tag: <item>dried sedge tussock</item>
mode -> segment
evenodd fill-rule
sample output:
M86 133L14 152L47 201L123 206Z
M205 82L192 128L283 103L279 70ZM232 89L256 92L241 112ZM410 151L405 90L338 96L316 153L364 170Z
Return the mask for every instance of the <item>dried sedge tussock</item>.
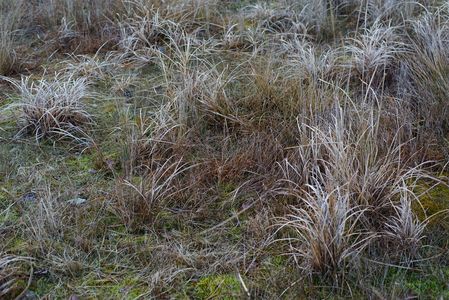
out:
M338 187L342 189L348 189L350 195L354 205L381 207L389 202L389 195L394 191L399 179L402 180L406 176L412 176L413 172L409 173L407 167L403 165L400 154L400 147L393 146L381 148L377 141L379 137L374 127L361 118L356 126L356 119L349 121L344 119L342 111L338 108L335 116L328 122L324 122L320 125L308 125L303 123L299 125L299 140L300 144L281 166L285 178L299 190L303 184L309 184L312 177L320 175L329 186L325 188L332 190ZM294 179L293 183L289 178Z
M284 148L282 142L282 138L281 134L274 132L255 132L242 138L241 147L247 154L255 166L250 171L260 174L266 174L272 171L276 162L280 160L284 153Z
M86 78L104 80L119 73L114 67L136 66L138 70L126 69L131 75L118 80L112 90L133 98L128 89L132 76L147 76L143 65L151 67L163 82L151 103L162 102L161 109L152 107L129 113L116 106L120 118L125 114L125 122L116 128L123 147L122 171L113 170L116 185L112 203L114 212L130 230L139 232L157 227L169 228L175 222L186 230L167 230L164 237L146 232L145 238L156 238L157 247L148 244L140 248L133 238L96 251L108 254L100 260L101 270L111 257L128 270L130 258L136 258L136 275L146 280L148 295L165 296L175 285L214 273L247 269L248 280L256 285L267 277L261 257L275 258L266 248L273 237L272 224L278 219L278 241L287 243L287 254L306 275L320 274L341 282L352 264L376 251L384 250L388 264L397 259L409 263L421 255L428 220L418 221L411 206L418 199L413 186L420 178L429 178L416 151L421 145L409 139L427 139L435 131L444 134L447 130L447 98L449 66L447 8L416 15L427 8L417 2L368 0L364 1L342 0L284 1L247 7L235 18L229 10L220 22L230 25L211 24L223 5L217 0L169 1L134 0L130 1L103 0L86 4L79 0L58 2L44 0L37 3L44 19L58 30L55 39L66 49L78 47L85 30L95 30L94 35L103 35L101 29L113 11L121 22L111 31L119 36L118 51L102 57L99 50L93 57L72 56L65 69L71 76L33 82L29 76L17 81L7 78L20 92L21 102L9 106L20 108L23 132L32 132L38 141L45 138L70 139L86 145L90 140L86 134L93 120L83 101L88 95ZM22 218L27 236L38 245L40 252L56 268L62 269L78 259L76 251L67 251L64 236L72 231L71 223L85 223L89 217L82 215L77 220L58 198L46 191ZM1 61L12 64L13 30L0 31L0 72L11 72L7 67L2 69ZM240 206L245 207L223 222L202 232L204 239L200 242L190 232L217 220ZM94 251L96 240L74 242L86 252ZM0 299L15 281L0 280ZM290 266L273 264L268 266L283 274ZM102 236L103 243L116 243L116 231L110 236ZM102 228L93 224L90 234L97 237ZM266 210L250 209L255 203L266 205ZM98 4L118 4L123 11ZM236 235L228 220L237 221ZM3 258L0 254L0 275L3 275ZM286 211L287 215L280 219L274 217ZM341 15L341 8L345 8L348 16ZM55 238L63 250L53 245ZM364 251L368 244L373 252ZM108 230L110 219L103 225Z
M252 52L253 56L269 52L274 52L278 54L277 49L284 40L295 39L310 37L307 33L308 28L300 19L300 14L289 8L276 8L269 5L258 4L245 7L242 14L238 15L236 19L224 27L225 31L218 42L218 46L225 50Z
M130 229L133 230L144 228L151 228L158 225L157 223L161 213L162 213L181 203L173 203L177 197L185 188L180 185L180 178L190 167L183 163L181 159L170 158L162 163L151 161L147 163L145 173L139 179L133 178L123 180L118 183L116 194L115 209L114 209L117 214Z
M22 10L24 17L19 26L39 39L43 32L46 42L46 49L51 52L55 51L85 53L91 53L96 51L106 45L110 49L114 47L117 30L114 22L116 18L124 12L124 1L120 0L102 0L87 2L78 0L62 1L42 0L44 1L26 1Z
M149 59L144 57L148 56L153 57L152 52L162 48L171 40L178 41L180 38L182 30L178 24L170 20L163 19L157 11L151 11L142 16L134 16L131 18L122 22L120 26L120 40L119 44L122 51L123 52L122 57L133 56L134 60L143 59L144 61Z
M334 118L333 123L326 129L306 128L311 136L311 141L316 145L312 147L312 153L308 150L308 155L312 154L313 172L318 172L329 178L328 182L333 182L338 186L347 186L354 200L354 204L370 207L375 210L379 209L386 205L388 206L390 197L396 193L396 189L402 181L419 175L419 168L409 168L406 161L402 160L401 153L401 144L396 140L391 141L391 144L383 144L382 135L378 131L379 122L361 113L358 119L347 120L342 116L347 114L340 112ZM307 153L300 155L304 157Z
M300 1L296 3L297 11L298 11L300 20L309 28L309 30L317 33L321 32L327 25L333 9L332 7L329 7L327 1L319 0L312 1Z
M412 210L412 201L419 201L413 191L414 190L407 187L404 182L403 190L400 193L399 202L393 204L394 214L386 223L386 229L384 233L387 238L391 239L396 251L407 261L416 258L423 244L422 241L425 238L424 233L428 220L420 221Z
M442 11L438 11L434 13L427 13L421 18L413 22L413 35L410 39L411 46L411 50L406 57L406 64L410 82L408 86L412 97L412 101L413 109L419 120L426 129L435 132L439 135L448 127L446 120L449 112L446 99L449 82L447 78L449 71L448 65L449 61L448 41L449 35L449 30L448 15Z
M350 62L347 66L355 71L361 80L371 87L379 87L384 84L387 77L395 67L394 63L399 54L405 51L404 45L400 42L396 33L396 28L391 26L386 27L376 22L372 27L365 29L365 32L358 38L350 39L348 44L344 48L351 57Z
M200 240L196 238L191 238L186 240L170 237L166 240L162 240L161 243L162 244L161 249L157 254L161 261L170 260L166 262L169 265L175 262L178 266L182 266L189 269L189 273L196 276L215 272L232 270L236 263L242 260L240 249L234 245L230 245L219 239L215 240L213 244L206 240Z
M328 82L335 79L339 73L338 63L337 63L340 53L334 49L319 49L311 43L304 41L304 39L295 38L282 42L282 49L287 54L286 71L290 76L299 80L306 80L318 87L323 81Z
M145 169L148 162L161 162L174 155L176 148L180 147L181 141L178 132L179 126L172 118L167 107L162 107L151 114L142 110L135 116L131 120L130 124L125 125L127 128L119 128L125 135L123 148L125 152L123 157L125 174L130 175L140 172Z
M160 67L163 71L164 80L166 88L165 93L168 100L168 104L177 123L181 125L184 132L191 127L204 121L217 125L229 122L238 124L240 121L236 115L233 104L228 96L227 87L235 78L233 71L230 71L218 64L212 63L200 57L205 54L203 47L195 47L191 37L186 36L185 43L174 45L174 52L172 57L164 56L160 58L159 63Z
M93 56L85 55L70 55L70 59L62 62L64 72L73 76L84 78L91 80L98 80L96 81L105 80L109 76L113 76L115 67L121 64L120 57L111 52L104 55L100 54L100 48Z
M197 22L195 18L201 18L200 15L205 14L206 19L210 17L213 7L209 6L216 3L216 1L206 0L199 1L189 1L166 4L160 7L157 5L149 5L148 3L136 1L132 1L129 17L124 19L120 24L120 40L119 45L123 52L123 57L130 57L135 61L143 63L149 62L156 56L159 51L164 53L169 51L165 48L176 45L185 44L185 35L195 36L198 43L202 41L210 41L209 36L213 26L215 31L219 26L212 23ZM205 2L208 6L201 8L201 2Z
M245 8L243 17L246 24L250 21L250 25L255 27L257 31L259 31L265 34L278 34L291 36L304 35L307 33L306 25L302 22L301 17L292 7L285 7L279 8L268 6L268 4L255 4Z
M308 55L314 53L307 50L307 54L298 56L293 52L291 59L270 59L252 64L251 82L247 93L251 93L244 100L243 105L248 105L248 119L272 128L293 127L296 119L305 120L311 123L319 116L329 115L336 97L340 98L344 97L337 81L326 81L326 79L331 80L335 71L326 74L322 73L329 67L328 63L332 63L332 54L323 54L323 58L318 58L308 61L306 65L302 62ZM329 58L331 61L323 62ZM270 114L265 113L270 110Z
M375 235L359 230L360 218L364 211L360 206L350 206L350 195L346 192L338 189L327 191L318 180L314 185L307 186L310 191L300 198L300 204L291 208L291 213L280 220L279 227L290 231L288 238L276 240L276 242L288 242L289 250L286 254L292 257L297 263L301 270L308 275L317 274L328 276L335 280L343 273L352 261L359 258L361 252Z
M63 19L72 24L76 31L87 33L96 32L103 30L105 24L109 23L111 19L113 19L115 13L122 11L123 7L123 2L120 0L103 0L88 2L79 0L61 1L56 2L49 0L44 0L37 2L29 3L29 7L32 20L39 24L43 24L50 27L56 27L62 23L61 20Z
M60 26L55 32L49 32L48 39L52 42L47 45L52 48L46 49L49 51L73 54L73 53L80 54L89 54L101 51L112 50L116 49L116 45L118 41L118 29L112 24L102 25L100 30L97 32L80 32L75 30L73 22L68 22L64 17Z
M81 244L79 239L75 241L77 246L83 247L82 249L73 247L67 243L71 240L69 233L80 229L79 225L85 222L86 215L79 219L78 211L74 211L75 206L64 200L61 195L52 191L49 184L45 182L44 187L37 192L35 198L27 202L21 203L23 211L21 234L27 237L29 247L28 251L34 255L40 257L45 256L47 265L50 272L59 275L64 275L77 276L85 265L86 253L82 251L91 251L87 243Z
M157 11L165 18L174 20L178 22L187 23L197 22L204 21L202 22L211 21L210 18L215 12L217 7L220 2L216 0L205 0L183 1L169 1L159 0L155 1L151 0L132 0L128 2L128 9L131 14L142 16L145 15L147 16L152 14Z
M64 235L63 233L67 228L68 225L66 221L67 219L66 213L68 205L60 200L58 195L54 194L50 189L49 183L42 183L46 186L37 194L35 201L38 203L24 203L26 212L24 216L25 226L25 231L28 237L42 254L46 254L50 252L51 246L55 241L63 239Z
M249 120L253 114L261 117L266 116L267 111L271 111L270 118L280 114L287 118L296 115L298 111L298 106L302 104L298 100L301 87L301 83L296 81L296 79L286 77L286 73L279 66L279 61L269 60L270 61L256 62L251 65L251 84L248 89L249 95L244 100L248 103L243 103L248 106Z
M295 229L300 240L310 247L293 249L293 254L303 258L299 263L310 262L307 266L315 270L336 271L344 271L341 263L347 253L354 253L351 244L335 249L329 246L335 241L345 240L342 233L325 231L325 220L321 216L331 216L338 220L337 225L327 226L333 229L346 222L357 221L356 229L366 233L366 238L361 238L363 246L375 236L384 235L392 237L393 247L416 254L421 246L424 223L418 222L411 209L410 197L419 199L413 192L413 187L404 189L406 182L412 185L422 178L433 179L424 170L425 163L411 167L401 158L401 144L394 140L390 145L382 145L381 135L378 131L378 122L374 122L359 112L358 118L346 119L351 114L337 108L330 123L324 122L313 126L302 124L300 128L300 135L305 142L296 148L294 154L280 163L281 171L280 185L273 191L281 195L292 197L296 204L292 215L284 221L287 227ZM347 241L358 246L357 239L347 237ZM328 248L338 257L329 258ZM332 202L335 207L330 208L324 205ZM398 195L402 195L399 202L394 201Z
M223 30L222 36L217 43L217 48L224 50L244 52L252 52L254 55L262 51L266 48L267 41L263 39L263 34L260 30L248 28L248 29L243 28L238 24L229 24L223 27L224 31Z
M124 75L118 75L113 77L113 79L114 83L112 87L112 91L118 96L122 97L131 98L133 97L132 90L136 89L138 85L137 75L135 74L128 74ZM158 93L155 87L154 89L156 94Z
M86 105L82 102L89 94L87 90L88 83L86 78L74 78L71 76L65 77L57 74L56 77L50 80L42 79L32 82L30 77L23 77L20 81L4 77L1 78L11 83L18 91L20 95L20 99L18 103L11 104L7 109L20 109L20 124L21 128L18 134L27 133L32 133L35 137L36 141L40 141L44 138L50 138L58 140L69 140L81 145L89 145L91 141L85 130L93 124L93 119L86 109Z
M167 10L166 14L172 18L177 19L181 22L185 24L185 26L197 24L205 22L214 23L215 17L218 13L217 12L218 6L219 8L220 1L216 0L195 0L193 1L176 1L174 4L167 6Z
M396 25L402 25L420 13L425 9L419 1L412 1L392 0L388 1L376 0L367 0L358 2L354 1L356 5L356 11L360 20L365 26L369 26L377 22L386 23L390 23L392 22Z
M400 264L405 264L409 265L417 262L423 253L423 249L426 245L425 243L427 227L435 217L443 217L448 213L449 209L443 209L431 215L424 213L425 219L418 218L416 211L413 207L416 205L420 206L423 211L425 211L424 207L420 199L422 195L417 192L420 190L420 184L424 179L428 182L432 182L436 185L442 183L440 179L430 175L423 176L416 179L402 182L402 185L398 188L396 197L392 198L392 205L393 211L391 216L385 223L385 228L382 234L388 239L385 241L389 243L389 247L393 250L390 254L389 259L394 260L398 259Z

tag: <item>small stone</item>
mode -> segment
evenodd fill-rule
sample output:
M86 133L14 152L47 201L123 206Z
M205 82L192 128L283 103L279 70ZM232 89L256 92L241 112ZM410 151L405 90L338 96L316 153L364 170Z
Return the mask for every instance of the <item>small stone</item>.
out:
M75 198L68 201L68 203L72 205L79 206L85 203L87 200L83 198Z
M39 277L45 277L49 275L49 271L46 269L38 269L33 272L33 274L34 276Z
M133 95L132 91L128 90L125 90L124 92L124 96L129 99L130 98L134 97L133 96Z
M37 200L37 194L34 192L29 192L25 194L21 198L23 202L36 202Z

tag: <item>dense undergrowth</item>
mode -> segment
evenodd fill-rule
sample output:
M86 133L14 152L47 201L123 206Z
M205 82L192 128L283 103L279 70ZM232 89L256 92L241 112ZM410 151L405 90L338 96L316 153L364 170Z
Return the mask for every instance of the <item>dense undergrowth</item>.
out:
M247 299L350 298L384 299L449 298L448 227L449 192L447 172L449 124L449 2L429 0L411 2L366 0L260 1L177 0L17 1L0 1L0 299Z

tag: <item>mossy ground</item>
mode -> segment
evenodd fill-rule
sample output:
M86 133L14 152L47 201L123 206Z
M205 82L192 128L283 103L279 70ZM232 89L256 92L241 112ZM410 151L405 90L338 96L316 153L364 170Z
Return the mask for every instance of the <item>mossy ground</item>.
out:
M242 288L240 283L238 279L235 275L215 275L201 278L195 285L194 291L195 298L200 299L218 299L225 300L238 298L242 298Z
M449 215L449 188L445 183L437 184L437 185L429 183L422 182L417 188L417 193L421 195L418 200L414 202L413 208L416 214L421 221L429 220L430 225L438 226L442 226L443 228L448 229L449 223L448 219Z

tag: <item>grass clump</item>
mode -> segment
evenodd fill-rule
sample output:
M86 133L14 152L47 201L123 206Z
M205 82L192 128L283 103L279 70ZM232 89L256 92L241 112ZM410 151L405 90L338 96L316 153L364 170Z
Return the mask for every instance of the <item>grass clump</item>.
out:
M344 270L350 264L351 260L358 257L360 251L368 245L368 240L373 237L357 231L359 219L362 212L358 207L349 208L349 199L347 195L342 194L337 190L330 193L325 192L318 186L310 186L311 192L302 200L305 205L303 208L292 207L292 212L282 223L281 228L285 227L291 230L294 236L287 238L289 244L291 248L289 252L296 259L301 262L300 269L309 274L320 274L325 276L329 276L336 279L340 271Z
M57 76L51 80L41 79L36 82L32 81L30 77L24 77L20 81L8 78L2 78L11 83L19 92L19 101L8 106L9 109L14 108L19 110L20 114L20 119L19 124L20 128L19 135L23 133L28 133L34 135L36 141L38 142L45 138L57 140L70 140L80 144L88 144L90 140L85 130L93 124L93 119L90 113L87 112L86 106L83 102L89 94L87 89L88 85L87 79L83 78L78 78Z

